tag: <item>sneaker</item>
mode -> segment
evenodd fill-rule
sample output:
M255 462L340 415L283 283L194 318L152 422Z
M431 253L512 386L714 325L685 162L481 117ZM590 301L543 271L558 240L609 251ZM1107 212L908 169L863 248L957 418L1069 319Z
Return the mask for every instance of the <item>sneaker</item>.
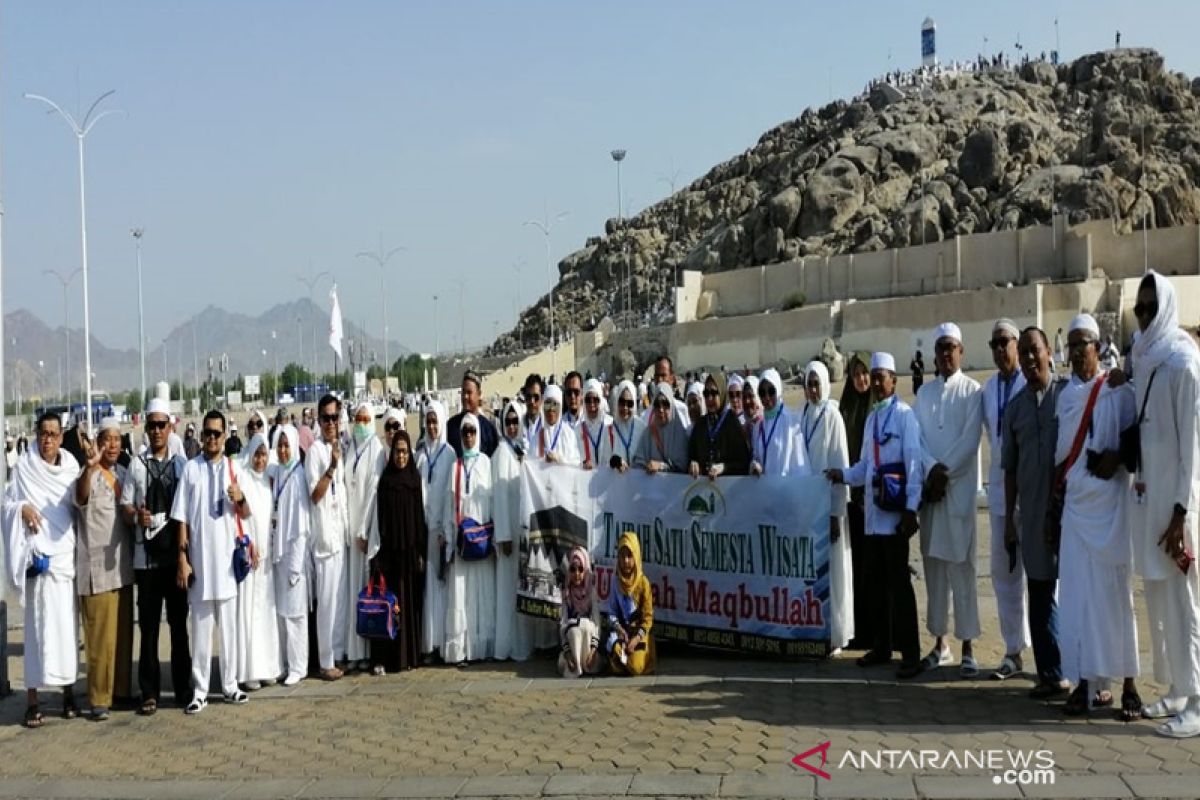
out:
M190 715L195 715L201 713L207 706L207 700L202 698L194 698L187 706L184 713Z
M252 692L260 690L262 687L263 683L259 681L249 681L243 684L243 689L248 692Z
M305 676L300 674L289 674L281 681L281 685L288 687L298 684Z
M1143 718L1150 719L1165 719L1179 715L1184 711L1187 703L1187 698L1165 696L1151 705L1144 706L1142 713Z
M224 695L224 700L226 703L239 705L248 703L249 699L248 695L244 691L238 690L231 694Z
M90 719L93 721L107 721L110 717L110 711L108 707L100 706L91 708Z

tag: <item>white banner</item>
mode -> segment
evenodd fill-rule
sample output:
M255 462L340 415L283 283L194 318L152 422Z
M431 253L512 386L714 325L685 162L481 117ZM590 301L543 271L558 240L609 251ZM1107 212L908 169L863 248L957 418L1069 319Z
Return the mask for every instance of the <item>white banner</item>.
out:
M632 470L623 475L609 468L590 471L526 459L522 473L522 516L528 527L521 549L518 607L523 613L557 619L563 560L574 544L588 546L596 566L600 602L607 603L618 535L628 530L637 533L641 543L645 572L654 590L654 630L656 638L783 656L825 656L829 650L829 486L823 477L693 479L683 475L651 475Z

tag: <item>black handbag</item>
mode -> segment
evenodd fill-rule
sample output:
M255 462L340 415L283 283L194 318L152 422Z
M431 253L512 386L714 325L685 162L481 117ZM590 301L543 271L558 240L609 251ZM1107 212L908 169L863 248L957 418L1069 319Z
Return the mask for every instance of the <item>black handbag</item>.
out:
M1134 425L1120 433L1119 448L1122 463L1130 474L1136 473L1141 468L1141 447L1140 426L1145 417L1146 407L1151 389L1158 370L1156 368L1151 374L1146 389L1139 415Z

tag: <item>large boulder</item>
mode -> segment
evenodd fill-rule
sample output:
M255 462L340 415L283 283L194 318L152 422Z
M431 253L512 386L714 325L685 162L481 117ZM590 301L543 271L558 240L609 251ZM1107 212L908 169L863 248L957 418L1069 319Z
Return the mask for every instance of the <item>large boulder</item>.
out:
M799 233L803 237L836 231L863 205L863 181L855 164L848 159L835 157L829 160L814 174L809 182L800 213Z
M1006 146L993 128L987 127L977 129L968 135L957 164L957 173L970 188L980 187L987 188L995 186L1004 172L1006 164Z
M771 224L786 232L790 230L800 211L802 203L802 196L798 187L792 186L778 193L771 198L768 204Z

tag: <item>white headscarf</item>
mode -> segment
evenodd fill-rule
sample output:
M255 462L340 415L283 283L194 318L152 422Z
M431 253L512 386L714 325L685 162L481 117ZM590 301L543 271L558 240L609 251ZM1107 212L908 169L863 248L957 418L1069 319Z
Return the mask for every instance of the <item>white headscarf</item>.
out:
M524 436L522 429L522 420L524 419L526 411L524 404L517 399L513 398L507 402L500 417L498 426L502 437L509 440L511 444L515 444L520 443ZM507 429L505 422L510 410L516 413L518 421L517 429L517 433L515 437L508 437L506 433Z
M383 417L383 424L385 428L389 421L396 420L399 424L401 430L406 430L406 415L400 410L390 406L386 411Z
M470 426L474 428L476 432L476 446L469 451L463 444L463 456L464 460L477 458L480 452L482 433L478 417L474 414L468 412L464 412L460 424L460 432L465 427Z
M246 472L256 479L265 480L266 478L267 469L265 467L263 473L258 473L254 470L253 465L254 455L259 447L265 447L267 450L267 468L272 462L271 455L272 449L268 444L264 432L261 431L254 434L242 452L244 455L243 464Z
M1153 278L1158 306L1158 312L1148 328L1135 338L1131 351L1133 365L1141 378L1172 358L1191 359L1200 358L1200 350L1190 334L1179 327L1178 304L1175 288L1169 279L1151 269L1146 275Z
M432 398L426 405L421 418L422 441L428 454L436 453L440 444L447 441L447 412L443 402ZM430 412L435 413L438 423L438 440L431 442L427 441L427 433L425 421Z
M590 421L595 422L602 421L607 410L607 402L604 396L603 385L599 380L593 378L585 382L583 389L582 399L585 400L590 395L595 395L599 400L597 417L593 418L588 416L586 402L584 402L584 417Z
M289 423L278 425L271 438L271 450L276 452L276 458L278 462L277 449L280 438L286 436L290 449L290 460L285 464L279 465L285 470L289 470L297 463L300 454L299 441L299 434L297 428Z
M703 384L694 381L687 386L685 398L694 395L703 402Z
M819 407L824 405L829 401L831 393L831 387L829 375L827 367L820 360L813 360L806 365L804 371L806 388L807 388L808 378L811 374L815 373L818 377L820 387L819 392L819 400L815 405Z
M543 393L543 408L546 403L553 402L557 403L561 410L563 403L563 396L561 387L554 384L550 384L545 386Z

